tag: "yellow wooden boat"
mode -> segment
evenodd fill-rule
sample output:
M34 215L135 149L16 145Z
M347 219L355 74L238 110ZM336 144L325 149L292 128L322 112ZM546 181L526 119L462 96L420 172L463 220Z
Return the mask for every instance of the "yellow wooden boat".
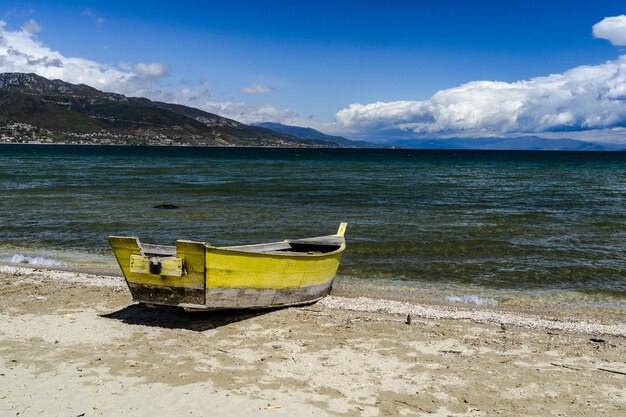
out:
M208 310L275 307L307 304L317 301L329 293L346 245L344 235L347 223L341 223L337 232L333 235L253 245L216 247L204 242L178 240L175 246L165 246L140 243L137 237L109 236L109 241L122 271L134 300L151 305L163 305L180 306L187 310Z

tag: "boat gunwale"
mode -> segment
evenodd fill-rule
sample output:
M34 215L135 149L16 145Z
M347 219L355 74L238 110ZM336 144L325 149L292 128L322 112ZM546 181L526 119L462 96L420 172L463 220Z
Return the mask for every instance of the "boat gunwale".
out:
M317 253L273 250L265 251L241 250L246 248L251 249L258 247L273 245L288 244L293 241L300 241L304 239L288 239L281 241L246 245L224 246L214 246L208 243L202 242L197 242L204 244L207 249L222 251L232 253L244 254L265 255L289 256L304 257L319 257L333 255L343 252L346 247L345 239L341 236L333 235L314 237L306 239L341 238L337 249L329 252ZM161 257L176 256L176 246L172 245L163 245L159 244L143 243L136 236L131 236L136 239L143 255L154 255L154 257ZM171 254L169 254L146 251L149 248L156 248L171 251ZM117 236L110 236L113 238L119 237Z
M223 246L214 246L206 242L183 240L176 240L179 241L199 244L203 244L206 250L210 249L214 252L221 251L228 253L247 254L254 254L263 256L271 256L305 258L316 258L332 256L344 252L346 245L344 234L347 226L347 222L341 222L337 233L329 235L318 236L301 239L286 239L282 241L245 245ZM138 237L134 236L127 237L119 236L109 236L109 240L119 238L135 239L142 256L154 255L152 257L172 257L177 255L177 246L146 243L142 243ZM256 247L271 247L275 245L279 247L286 244L293 248L292 243L325 246L339 246L330 252L306 251L266 250L268 251L240 250L241 249L253 249ZM335 239L337 242L324 242L325 239Z
M248 245L226 246L213 246L209 244L206 244L207 249L209 249L232 253L251 255L261 255L259 256L268 255L286 257L290 256L301 257L322 257L335 255L344 251L346 247L345 240L341 237L341 241L337 249L329 252L316 253L289 251L269 251L261 252L263 251L237 250L241 248L253 248L259 246L263 246L275 244L288 243L297 239L289 240L289 239L282 241ZM327 236L321 236L316 238L339 237L335 235L329 235Z

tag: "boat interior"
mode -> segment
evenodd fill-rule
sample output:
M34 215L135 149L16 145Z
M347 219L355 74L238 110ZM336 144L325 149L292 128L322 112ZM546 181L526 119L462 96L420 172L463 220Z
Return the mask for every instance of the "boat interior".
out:
M344 241L343 236L338 236L333 235L326 236L277 242L252 245L214 247L217 249L231 251L251 253L301 255L309 255L330 253L340 249ZM176 256L176 246L170 246L147 244L139 242L140 247L144 256L153 257L163 257Z

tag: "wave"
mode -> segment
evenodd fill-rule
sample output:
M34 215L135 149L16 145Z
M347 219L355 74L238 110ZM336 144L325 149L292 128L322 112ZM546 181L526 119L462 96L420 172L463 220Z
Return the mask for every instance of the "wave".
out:
M49 259L39 256L34 257L20 254L14 254L9 260L10 263L20 264L24 264L40 266L59 266L63 265L63 262L51 259Z
M457 303L473 304L480 305L485 305L494 306L498 304L498 301L492 298L483 297L476 295L463 295L462 296L454 295L446 296L445 301Z

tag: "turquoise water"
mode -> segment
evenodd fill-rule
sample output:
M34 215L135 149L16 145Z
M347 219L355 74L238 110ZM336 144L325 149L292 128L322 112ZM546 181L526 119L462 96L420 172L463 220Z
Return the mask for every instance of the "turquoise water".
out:
M338 280L411 288L448 289L484 294L559 293L626 301L626 153L378 150L100 147L75 146L1 145L0 150L0 258L10 261L15 255L46 258L53 262L82 257L113 261L105 239L110 235L135 235L150 243L172 244L176 239L202 240L217 244L251 243L334 233L340 221L348 221L348 245ZM157 204L178 204L177 210L154 209Z

